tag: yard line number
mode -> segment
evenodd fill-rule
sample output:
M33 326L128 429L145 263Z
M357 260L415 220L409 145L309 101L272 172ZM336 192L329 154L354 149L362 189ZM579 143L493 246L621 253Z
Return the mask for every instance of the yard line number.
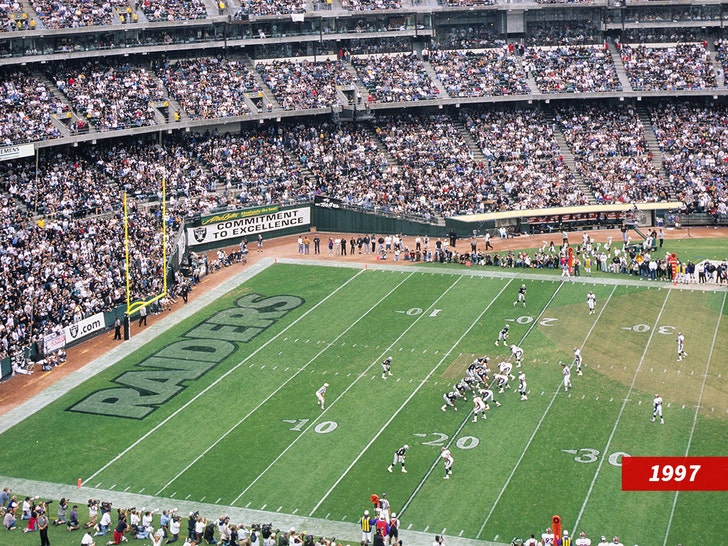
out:
M438 432L434 432L430 433L415 433L414 436L422 438L427 438L432 437L432 439L421 442L422 445L438 447L446 446L450 437L446 434ZM455 441L455 446L464 450L476 448L479 444L480 440L476 437L472 436L464 436Z
M578 463L587 464L596 462L601 451L590 448L580 448L582 449L569 450L568 448L560 451L574 455L573 460ZM613 466L618 467L622 467L622 458L625 456L629 456L629 453L618 451L609 455L608 462Z

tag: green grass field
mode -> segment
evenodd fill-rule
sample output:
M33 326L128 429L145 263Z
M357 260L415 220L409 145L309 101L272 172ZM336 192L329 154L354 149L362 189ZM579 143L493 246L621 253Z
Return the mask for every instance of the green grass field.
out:
M527 308L513 305L521 278L491 277L471 268L440 270L417 268L391 270L303 266L280 263L269 268L120 361L0 435L2 476L71 485L79 478L111 499L121 491L158 497L162 507L180 500L265 511L274 523L290 514L352 524L349 540L358 539L356 522L373 494L385 492L402 521L405 545L408 530L502 543L543 531L555 513L573 534L584 530L596 545L600 535L618 535L628 545L720 544L728 516L726 493L621 492L621 456L725 455L728 432L728 328L725 291L677 290L662 284L624 282L627 277L595 280L595 284L561 283L548 277L526 276ZM471 423L471 403L459 402L459 411L441 412L442 394L461 378L473 357L489 354L492 367L510 351L493 343L504 324L510 324L510 341L523 346L529 401L519 401L515 380L483 422ZM572 376L573 391L562 391L560 362L571 363L574 345L583 348L584 377ZM395 448L408 443L407 474L386 472ZM654 392L665 397L665 426L650 422ZM455 459L452 479L444 481L440 447L449 446ZM36 536L1 533L0 544L35 544ZM685 333L688 359L676 362L676 331ZM77 544L81 536L58 531L51 538L53 545ZM329 383L325 411L318 407L314 393L325 382ZM392 377L382 381L380 363L388 355L393 356ZM597 313L589 316L585 296L590 287L597 296Z

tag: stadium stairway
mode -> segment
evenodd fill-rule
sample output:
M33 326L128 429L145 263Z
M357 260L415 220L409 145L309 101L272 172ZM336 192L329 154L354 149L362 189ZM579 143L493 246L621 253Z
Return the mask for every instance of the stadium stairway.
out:
M266 104L271 104L274 109L283 109L261 77L259 72L256 70L254 62L246 55L240 58L241 61L252 73L260 91L259 101L261 101L264 109ZM257 100L254 99L246 95L247 101L249 99L252 113L258 110Z
M585 182L577 166L575 157L573 154L559 125L556 121L554 112L550 106L544 105L544 115L546 119L551 125L554 130L554 136L558 144L565 166L566 164L573 175L574 179L585 196L588 196L588 204L597 204L592 191Z
M365 123L361 125L376 144L378 151L383 154L387 162L387 165L391 167L392 166L398 164L394 158L390 153L386 146L378 136L375 129L374 125L371 123Z
M168 104L165 122L175 122L175 113L179 113L179 121L189 119L188 114L184 111L179 103L172 96L157 73L151 69L147 69L151 79L152 79L159 89L163 89ZM165 116L159 111L160 118Z
M76 112L68 97L64 94L46 74L42 72L37 72L33 75L45 84L52 94L59 102L70 105L71 109L67 117L60 115L56 116L53 120L54 126L58 127L63 133L63 137L71 135L71 126L77 122L82 120L86 123L86 118ZM88 132L93 133L97 130L90 124L88 124Z
M430 62L423 60L423 64L425 71L431 79L435 84L439 90L439 98L451 98L442 82L438 78L434 69Z
M665 174L665 170L663 164L663 154L652 125L651 118L646 106L639 102L636 105L636 110L643 127L647 148L653 155L653 162L658 172ZM673 194L671 197L675 197Z
M725 75L721 63L717 58L717 54L713 40L708 40L708 45L707 50L709 51L715 74L716 74L716 83L718 88L721 89L725 87Z
M621 57L620 51L616 47L614 43L610 41L608 44L608 48L613 60L616 72L623 90L624 91L633 91Z

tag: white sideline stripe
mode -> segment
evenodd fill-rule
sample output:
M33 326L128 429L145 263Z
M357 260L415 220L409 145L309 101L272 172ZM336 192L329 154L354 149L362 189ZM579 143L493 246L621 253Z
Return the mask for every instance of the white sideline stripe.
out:
M372 310L393 293L402 284L413 275L410 275L395 286L369 309L353 322L335 338L327 344L313 357L282 383L264 399L204 450L196 457L157 492L157 496L188 470L208 453L235 429L281 390L298 375L306 370L310 364L316 360L319 356L330 348L343 336L352 328L368 315ZM234 368L235 369L241 365L266 345L263 345ZM233 502L233 504L239 499L239 495ZM353 280L358 274L351 278Z
M458 267L454 264L440 268L428 267L420 265L405 265L407 271L433 275L452 275L490 278L503 280L508 279L527 280L549 282L562 282L558 274L551 275L531 272L524 274L520 272L521 267L510 270L500 268L486 269L477 269L481 266L467 267ZM629 286L660 290L677 290L718 292L728 290L728 286L715 284L702 283L679 284L675 285L671 282L664 282L650 283L650 281L636 279L620 274L610 274L610 277L571 277L570 284L580 284L586 286L608 285ZM345 262L333 263L322 263L318 261L292 258L278 258L278 263L349 268L365 268L378 271L404 271L401 266L378 262L367 264Z
M573 525L573 529L578 529L580 520L583 514L595 484L605 460L608 458L608 451L622 416L635 384L650 345L655 333L658 329L657 326L663 313L671 292L667 291L665 299L651 329L648 339L639 362L636 369L631 383L616 419L612 430L603 451L593 478L579 513Z
M336 402L340 398L360 379L365 377L366 373L374 364L373 362L365 371L358 375L356 379L337 397L328 406L319 416L311 420L311 423L305 428L301 432L258 476L250 482L246 488L230 503L233 505L255 484L262 478L264 474L274 466L282 457L289 450L300 440L303 435L317 424L321 418ZM372 310L414 275L411 273L393 288L356 321L357 323L369 314ZM310 363L327 349L324 349L311 359ZM348 331L355 324L351 324L342 334ZM420 318L418 318L408 329L412 327Z
M359 276L364 269L353 276L308 310L277 334L254 351L243 360L225 373L201 391L186 403L180 407L167 417L130 445L98 470L85 479L90 481L133 449L143 441L192 404L211 389L255 355L276 340L295 325L306 317L317 308Z
M374 442L391 423L396 416L400 413L409 402L419 391L445 360L451 355L454 348L458 346L464 337L470 332L498 298L512 282L512 279L505 283L501 289L452 346L446 351L438 362L416 388L399 407L388 420L386 424L382 427L370 441L360 454L349 466L319 502L311 513L312 514L331 493ZM424 482L431 473L433 469L431 467L427 474L423 477L415 490L399 510L400 517L405 511L411 500L415 494L422 486ZM442 298L446 294L443 294L438 300ZM437 463L437 458L433 466ZM462 424L459 430L462 429Z
M551 398L538 423L521 454L494 502L480 529L475 538L479 538L493 513L497 505L504 494L511 480L515 474L540 428L561 389L561 381L560 381ZM588 331L582 344L584 346L592 333L612 297L617 287L615 284L609 296L600 310L594 322ZM558 291L557 290L541 312L540 316L544 313ZM563 286L563 282L559 287Z
M698 400L693 418L693 422L691 428L685 452L686 458L689 454L692 440L696 426L702 399L710 367L710 363L715 349L717 335L725 307L726 301L726 294L724 293L720 311L718 315L718 319L714 331L713 339L711 344ZM668 538L670 531L678 498L679 491L676 491L670 513L663 543L663 546L667 545Z

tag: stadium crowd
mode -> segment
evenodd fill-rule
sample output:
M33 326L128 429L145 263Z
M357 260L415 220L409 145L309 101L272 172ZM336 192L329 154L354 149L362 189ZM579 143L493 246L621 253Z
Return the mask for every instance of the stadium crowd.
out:
M432 99L438 97L439 89L426 72L423 62L416 54L403 54L393 55L358 57L352 58L352 63L357 73L359 79L369 92L368 101L381 103L405 101L414 101Z
M651 109L651 118L655 133L664 155L663 164L668 172L671 186L675 189L678 199L685 204L687 212L707 212L711 214L725 216L728 212L728 188L726 184L728 171L728 111L725 106L713 106L709 107L683 102L669 102Z
M161 63L155 69L165 86L191 119L201 119L220 118L244 115L250 112L250 108L246 101L246 93L257 93L260 89L255 79L242 61L230 60L223 58L200 58Z
M141 0L139 4L147 19L152 22L163 21L179 21L201 19L207 18L208 14L205 6L205 2L201 0ZM124 1L124 9L128 3Z
M298 110L316 108L328 108L338 103L337 87L352 84L354 79L347 69L343 62L336 60L328 60L319 62L283 60L278 60L270 62L259 63L255 66L263 81L271 90L280 106L286 110Z
M687 89L713 89L717 87L716 76L711 59L711 55L707 48L707 43L679 43L669 47L650 47L643 45L634 45L622 44L621 53L623 63L633 89L645 91L660 90L665 91Z
M0 139L4 145L10 145L56 138L61 137L61 131L53 122L52 115L62 115L70 112L70 106L58 100L45 83L37 78L20 71L9 71L3 76L0 88Z
M44 27L48 29L77 28L92 26L110 25L114 23L114 10L121 10L125 12L129 2L122 0L113 0L88 2L81 0L65 0L61 1L41 0L30 0L30 4Z
M527 58L529 72L532 73L541 93L571 93L614 92L622 89L610 52L603 46L560 46L552 48L530 48Z
M599 106L591 104L577 107L558 107L556 118L576 159L579 172L594 194L598 203L666 201L670 195L669 184L653 160L653 154L648 148L644 133L644 128L635 109L631 105L616 107Z
M66 95L76 111L84 115L99 131L105 131L156 124L153 101L163 102L167 98L165 90L160 88L155 74L144 68L124 63L120 64L107 61L94 60L77 63L61 63L50 66L48 75L62 93Z
M508 51L501 48L484 50L481 54L468 51L439 50L429 53L429 60L435 71L438 79L442 84L450 97L461 97L494 96L527 94L531 92L526 81L526 74L519 59L508 55Z
M554 130L541 111L534 109L505 109L463 113L465 125L489 163L489 172L492 184L496 187L503 187L506 196L494 210L529 209L551 206L571 206L588 203L588 198L579 187L564 160L554 134Z

